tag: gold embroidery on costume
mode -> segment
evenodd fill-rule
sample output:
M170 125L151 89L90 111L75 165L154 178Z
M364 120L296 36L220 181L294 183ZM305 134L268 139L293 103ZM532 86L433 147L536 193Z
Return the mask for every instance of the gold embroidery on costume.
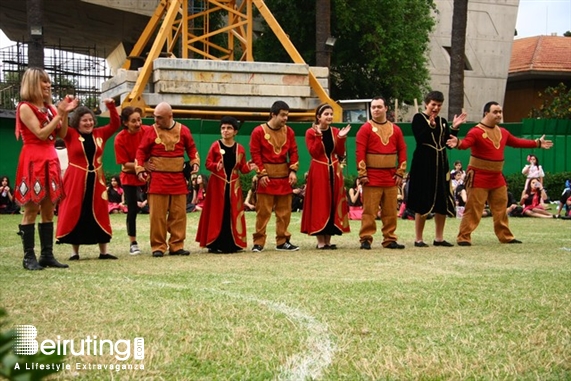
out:
M373 126L372 131L377 135L378 135L381 140L381 143L385 146L389 144L390 138L393 135L394 131L393 124L389 121L388 121L384 124L379 124L373 121L374 120L369 120L370 124Z
M422 115L429 126L430 128L435 129L436 127L436 117L435 120L435 124L433 125L431 124L430 119L424 112L419 113Z
M96 142L97 147L102 148L103 146L103 139L101 137L97 137L95 140L95 144Z
M181 123L176 122L174 127L172 129L166 130L160 128L155 124L153 127L157 135L157 139L155 139L155 143L159 144L163 144L165 148L165 151L174 151L176 145L180 140ZM156 142L160 139L160 143Z
M264 137L273 148L275 155L279 155L281 151L287 140L287 127L283 127L278 130L274 130L270 128L266 123L262 127L265 133Z
M481 135L485 139L490 139L496 149L500 149L500 144L502 137L501 129L497 126L495 126L492 128L486 127L481 124L479 124L475 127L481 128L480 129L485 132Z

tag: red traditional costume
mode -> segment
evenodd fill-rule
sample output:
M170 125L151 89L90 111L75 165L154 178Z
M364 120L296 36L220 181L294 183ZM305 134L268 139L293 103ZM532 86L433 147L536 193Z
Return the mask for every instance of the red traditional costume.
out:
M246 159L245 148L236 142L232 147L227 147L219 140L212 144L206 159L206 169L212 172L207 187L207 191L199 222L196 238L201 247L206 247L216 252L234 252L247 246L245 218L244 214L242 190L240 182L240 173L246 173L250 172ZM216 166L223 160L224 165L220 170Z
M312 158L308 174L301 224L301 232L312 235L322 234L327 235L340 234L350 231L348 219L348 210L347 199L345 195L342 168L339 162L340 157L345 156L345 138L339 137L339 128L331 127L322 132L321 136L316 135L315 131L312 127L306 131L305 139L308 150Z
M14 196L16 201L21 205L31 202L38 205L48 195L54 205L64 194L59 160L55 148L55 144L57 129L52 132L47 139L41 140L22 122L19 115L22 104L27 104L38 119L42 128L48 124L58 112L52 105L44 104L45 110L38 109L35 105L28 102L22 102L18 105L16 119L16 137L22 136L23 144L18 163Z
M395 182L395 176L403 177L406 167L407 154L405 141L401 130L398 126L388 121L381 124L371 120L361 126L356 135L356 158L359 178L367 177L369 181L363 185L363 210L360 233L360 241L372 243L376 227L375 220L380 204L381 208L382 232L384 238L382 244L384 248L392 242L396 242L397 206L398 189Z
M252 131L250 143L250 153L253 161L258 168L258 179L268 175L270 182L267 188L259 184L257 188L258 197L256 207L256 230L253 236L254 245L264 246L266 239L266 228L274 208L276 216L276 240L278 247L288 241L291 235L288 230L291 214L292 187L289 182L289 171L297 171L299 166L298 150L294 132L289 126L274 130L266 123L257 127Z
M67 196L61 203L59 209L56 237L60 243L83 244L109 243L112 233L108 210L108 202L107 187L103 167L103 153L106 141L114 134L121 125L119 116L114 104L108 104L110 115L110 124L99 128L94 128L92 134L82 134L75 128L69 128L65 141L68 152L69 166L64 175L64 188ZM96 225L90 226L80 222L88 219ZM97 235L91 227L102 230L102 234Z
M165 129L155 124L144 134L137 152L135 165L137 174L146 171L142 164L150 160L156 169L151 172L148 188L150 211L150 223L151 247L153 252L159 251L164 253L168 247L171 253L183 250L184 242L186 235L186 205L187 185L183 170L186 152L190 160L190 165L199 164L199 156L190 129L176 121L171 128ZM167 244L167 231L171 234Z
M467 194L467 200L457 240L459 242L470 242L472 233L479 224L486 200L488 201L492 214L495 234L502 243L510 242L514 237L509 228L506 209L507 201L507 192L505 179L502 173L504 161L505 146L520 148L538 148L540 144L539 140L529 140L515 137L505 129L497 126L491 128L480 123L469 131L464 139L459 139L457 149L471 149L471 156L467 171L465 182Z

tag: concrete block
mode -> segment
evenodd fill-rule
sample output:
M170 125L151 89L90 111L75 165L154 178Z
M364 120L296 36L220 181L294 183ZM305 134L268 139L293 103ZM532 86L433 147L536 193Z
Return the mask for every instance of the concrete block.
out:
M215 94L242 96L246 97L251 96L277 96L310 97L310 86L304 86L263 85L257 85L234 83L190 82L172 81L163 81L155 82L154 88L156 93L168 93L183 94L192 93L197 95L201 94L206 95L217 95Z
M242 73L267 73L274 74L276 73L287 74L308 75L309 66L305 64L275 63L261 62L225 61L217 60L186 59L158 58L152 63L155 70L160 69L167 69L191 71L235 72Z

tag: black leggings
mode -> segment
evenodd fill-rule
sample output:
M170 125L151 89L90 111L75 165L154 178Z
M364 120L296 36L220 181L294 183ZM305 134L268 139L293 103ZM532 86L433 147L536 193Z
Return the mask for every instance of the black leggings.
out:
M125 201L128 209L127 212L126 223L128 236L132 237L136 237L136 220L138 212L137 197L137 192L138 186L128 185L123 185L124 195Z

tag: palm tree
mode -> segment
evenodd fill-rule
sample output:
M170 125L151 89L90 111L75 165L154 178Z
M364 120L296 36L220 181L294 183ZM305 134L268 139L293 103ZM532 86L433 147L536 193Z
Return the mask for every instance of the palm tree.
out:
M452 31L451 42L450 57L449 98L448 119L452 120L454 115L462 112L464 101L464 80L465 58L465 48L468 8L468 0L454 0L453 5Z
M330 67L330 63L331 47L326 46L325 42L330 35L331 5L331 0L316 0L316 17L315 21L316 29L316 66Z

